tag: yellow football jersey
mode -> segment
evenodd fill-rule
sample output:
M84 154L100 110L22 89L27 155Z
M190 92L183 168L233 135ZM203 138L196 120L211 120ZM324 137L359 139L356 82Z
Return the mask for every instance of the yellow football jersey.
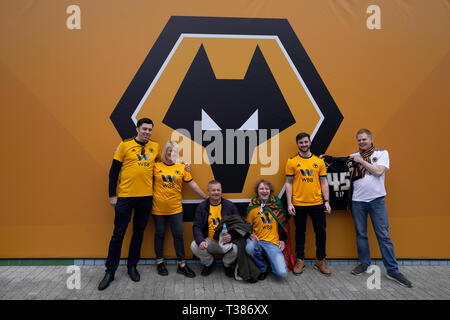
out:
M144 147L138 143L134 138L120 143L114 155L114 159L122 163L122 167L119 175L119 179L117 197L132 197L151 196L153 193L153 166L161 151L158 143L154 141L150 140Z
M278 223L276 219L266 210L261 211L261 207L256 207L249 212L246 218L249 223L253 225L253 233L257 236L259 240L270 242L278 245L279 238L278 227Z
M221 203L217 205L210 204L210 208L209 211L210 215L208 217L208 237L209 239L217 242L213 237L215 233L215 229L220 222L221 220L221 215L222 205Z
M183 182L188 182L192 181L192 177L190 173L185 170L185 164L176 164L168 165L162 162L157 162L154 166L154 187L153 198L152 213L155 215L170 215L182 212L182 186Z
M324 161L318 157L314 155L308 158L303 158L298 154L287 161L285 170L286 176L293 176L293 181L292 204L296 206L307 206L318 205L323 203L322 193L320 181L320 177L327 177L326 167Z

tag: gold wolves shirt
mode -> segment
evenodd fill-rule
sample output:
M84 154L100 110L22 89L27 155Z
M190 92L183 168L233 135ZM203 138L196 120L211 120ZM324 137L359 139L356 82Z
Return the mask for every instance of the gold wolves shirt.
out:
M278 223L276 219L268 211L263 209L263 212L261 212L261 206L256 207L249 212L246 218L249 223L253 225L253 233L257 236L259 240L270 242L278 245L279 238L278 227Z
M153 193L153 167L155 160L159 155L160 151L160 147L157 142L150 140L147 143L144 147L135 141L135 139L130 139L120 143L114 155L114 159L121 162L122 165L119 176L119 180L117 196L120 197L134 197L151 196Z
M307 206L318 205L323 203L322 193L320 181L320 177L327 177L326 167L324 161L318 157L314 155L308 158L303 158L299 154L287 160L285 171L286 176L293 176L293 181L292 204L295 206Z
M218 241L213 238L215 231L215 229L220 222L221 220L221 215L222 205L221 203L217 205L210 204L210 208L209 211L210 215L208 217L208 238L216 242Z
M185 170L185 164L176 164L168 165L162 162L157 162L154 166L154 187L153 198L152 213L155 215L170 215L182 212L182 186L183 182L188 182L192 181L192 177L190 173Z

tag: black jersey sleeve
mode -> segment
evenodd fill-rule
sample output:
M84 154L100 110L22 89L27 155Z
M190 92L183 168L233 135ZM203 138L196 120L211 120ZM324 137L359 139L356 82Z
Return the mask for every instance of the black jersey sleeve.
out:
M122 162L119 161L115 159L114 158L109 172L109 197L113 197L116 196L117 185L118 181L119 174L122 167Z

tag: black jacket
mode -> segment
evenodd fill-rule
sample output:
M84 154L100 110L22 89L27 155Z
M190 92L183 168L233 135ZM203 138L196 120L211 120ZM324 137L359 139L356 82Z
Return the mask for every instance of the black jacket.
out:
M193 233L195 241L198 245L205 240L208 236L208 218L209 214L210 202L209 198L201 202L201 203L197 206L193 223ZM221 202L222 206L221 215L222 219L227 216L234 215L240 216L238 210L234 204L230 201L222 198ZM237 237L234 232L230 232L232 239Z
M236 235L235 239L232 239L232 242L236 244L238 248L237 267L238 265L238 275L247 281L252 283L257 282L260 272L251 257L247 255L245 248L246 248L246 240L252 232L253 226L241 216L236 216L232 215L232 216L223 217L222 220L216 228L215 233L213 239L219 240L220 233L222 229L224 223L226 223L228 232L233 235L234 234Z

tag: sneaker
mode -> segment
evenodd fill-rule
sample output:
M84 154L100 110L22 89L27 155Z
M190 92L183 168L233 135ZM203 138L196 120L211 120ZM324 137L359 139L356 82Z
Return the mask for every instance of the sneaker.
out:
M166 276L168 275L168 271L164 262L157 264L157 270L158 274L162 276Z
M293 269L293 274L296 275L300 275L303 271L305 264L304 260L300 259L298 259L297 258L296 263Z
M327 276L329 276L331 275L331 271L328 269L326 260L325 259L321 260L317 260L316 258L314 267L318 270L323 274Z
M201 273L202 276L207 276L211 274L213 268L213 264L209 265L211 266L207 266L205 265L202 270Z
M368 266L361 264L360 264L357 266L353 269L352 268L351 274L356 275L358 276L367 271L368 267Z
M387 276L388 278L395 281L401 285L406 287L408 288L412 288L412 284L403 274L399 273L397 274L393 274L389 275L389 273Z
M182 274L187 277L192 278L194 278L196 275L194 271L189 268L187 264L185 264L184 267L182 267L179 265L178 264L177 273Z

